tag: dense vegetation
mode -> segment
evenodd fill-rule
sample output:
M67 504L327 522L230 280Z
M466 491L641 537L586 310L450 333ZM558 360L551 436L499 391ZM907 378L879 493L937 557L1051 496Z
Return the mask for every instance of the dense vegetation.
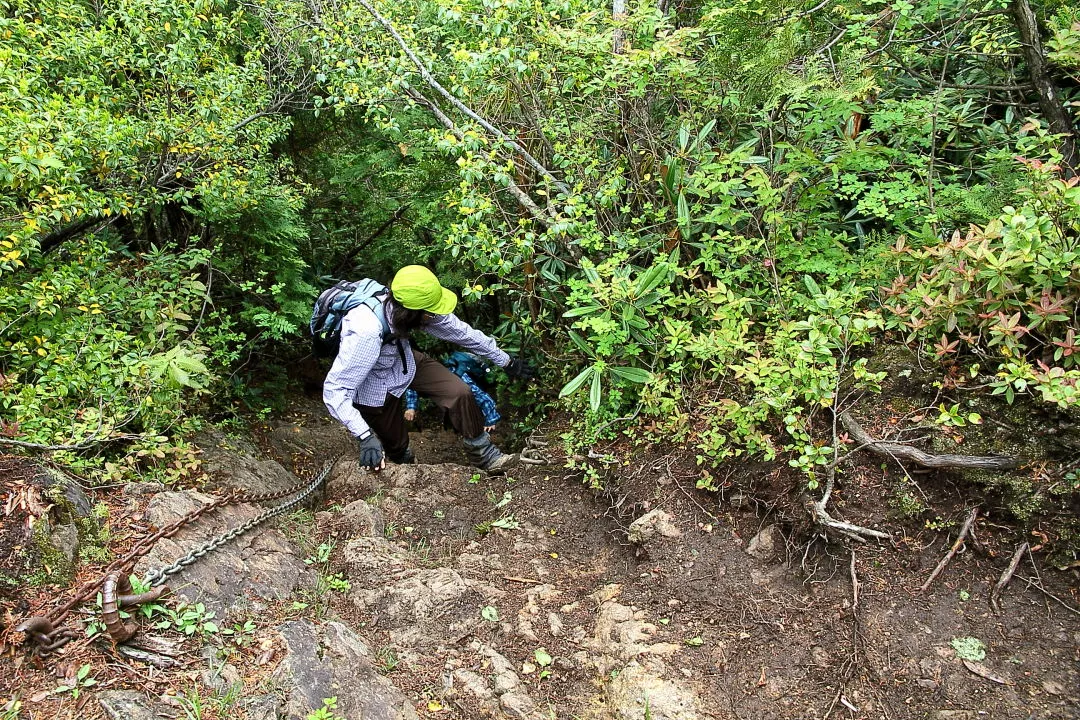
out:
M885 0L596 3L579 0L413 0L375 5L366 0L116 0L0 0L0 292L2 432L6 448L46 449L93 477L187 472L186 434L202 420L267 405L275 370L303 355L310 300L328 276L387 276L400 263L428 262L466 299L466 310L508 343L544 358L546 388L577 418L580 444L632 428L637 438L672 438L697 452L709 488L711 465L734 456L788 459L815 489L839 456L833 411L880 385L870 353L906 344L941 369L944 385L1070 409L1080 400L1080 193L1075 123L1080 101L1080 9L1057 0ZM977 421L977 415L942 405L942 424Z

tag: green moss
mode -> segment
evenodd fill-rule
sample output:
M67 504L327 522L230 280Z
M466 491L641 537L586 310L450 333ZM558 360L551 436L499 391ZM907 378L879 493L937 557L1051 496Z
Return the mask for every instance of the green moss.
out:
M32 586L57 585L69 583L74 577L75 563L67 558L64 553L53 544L48 523L40 522L34 526L31 540L36 558L36 568L26 577L26 581Z
M109 514L108 506L102 503L97 503L88 516L76 519L76 525L79 531L80 541L80 559L84 561L103 561L109 559L108 546L111 539L111 530L107 521Z

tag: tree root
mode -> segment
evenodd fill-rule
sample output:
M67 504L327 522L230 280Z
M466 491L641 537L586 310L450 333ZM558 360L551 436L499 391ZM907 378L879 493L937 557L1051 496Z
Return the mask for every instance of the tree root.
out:
M857 542L864 543L870 538L881 540L893 540L890 534L837 520L830 515L825 508L828 497L827 495L823 500L813 504L810 508L811 514L816 524L827 529L835 530L846 537Z
M865 448L878 455L886 456L899 461L906 461L930 468L982 469L987 470L1006 470L1016 468L1020 463L1019 458L1002 456L969 456L949 454L936 455L902 443L873 439L859 424L848 411L844 411L839 416L844 428L851 438L855 440L861 449Z
M926 592L935 579L936 579L955 555L963 544L978 514L978 508L974 508L962 527L960 532L947 554L939 563L920 589L922 592Z
M1016 550L1007 569L1003 572L992 591L990 597L990 604L995 611L1000 611L999 598L1001 593L1012 579L1024 554L1029 548L1029 544L1025 541Z

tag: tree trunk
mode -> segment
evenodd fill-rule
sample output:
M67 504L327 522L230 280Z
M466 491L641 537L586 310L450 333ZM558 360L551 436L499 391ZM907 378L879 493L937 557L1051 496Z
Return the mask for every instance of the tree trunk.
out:
M626 20L626 0L613 0L612 7L612 15L614 23L620 23ZM613 54L618 55L624 53L625 36L624 28L616 27L613 34Z
M1031 80L1037 93L1040 110L1048 122L1050 131L1061 136L1061 149L1067 177L1075 175L1078 169L1077 142L1076 130L1069 115L1066 111L1057 89L1048 71L1036 17L1028 0L1011 0L1010 11L1021 40L1022 50Z

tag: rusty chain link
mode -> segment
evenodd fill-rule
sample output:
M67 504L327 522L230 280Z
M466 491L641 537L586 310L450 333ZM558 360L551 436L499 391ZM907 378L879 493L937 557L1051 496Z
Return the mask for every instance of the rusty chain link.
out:
M290 490L301 493L294 497L265 511L256 517L220 535L189 551L186 555L167 566L149 572L144 581L147 585L154 587L163 584L167 577L180 571L206 555L275 516L285 513L303 502L322 485L337 459L337 457L327 462L315 478L305 485L297 486L299 490L292 488ZM260 497L261 501L285 497L293 493L273 493Z
M44 615L28 617L14 627L15 631L25 633L27 639L36 644L38 653L42 655L55 651L74 636L73 632L59 625L72 610L95 596L104 583L110 576L129 571L138 559L148 554L158 540L171 537L189 524L208 512L227 505L267 502L288 497L287 501L265 511L251 520L205 543L170 565L148 573L146 582L152 586L161 585L169 575L175 574L200 558L270 519L290 510L303 502L320 487L340 456L335 456L326 463L314 479L302 482L281 491L270 493L231 493L195 509L136 543L126 555L111 562L96 579L83 583L67 602Z

